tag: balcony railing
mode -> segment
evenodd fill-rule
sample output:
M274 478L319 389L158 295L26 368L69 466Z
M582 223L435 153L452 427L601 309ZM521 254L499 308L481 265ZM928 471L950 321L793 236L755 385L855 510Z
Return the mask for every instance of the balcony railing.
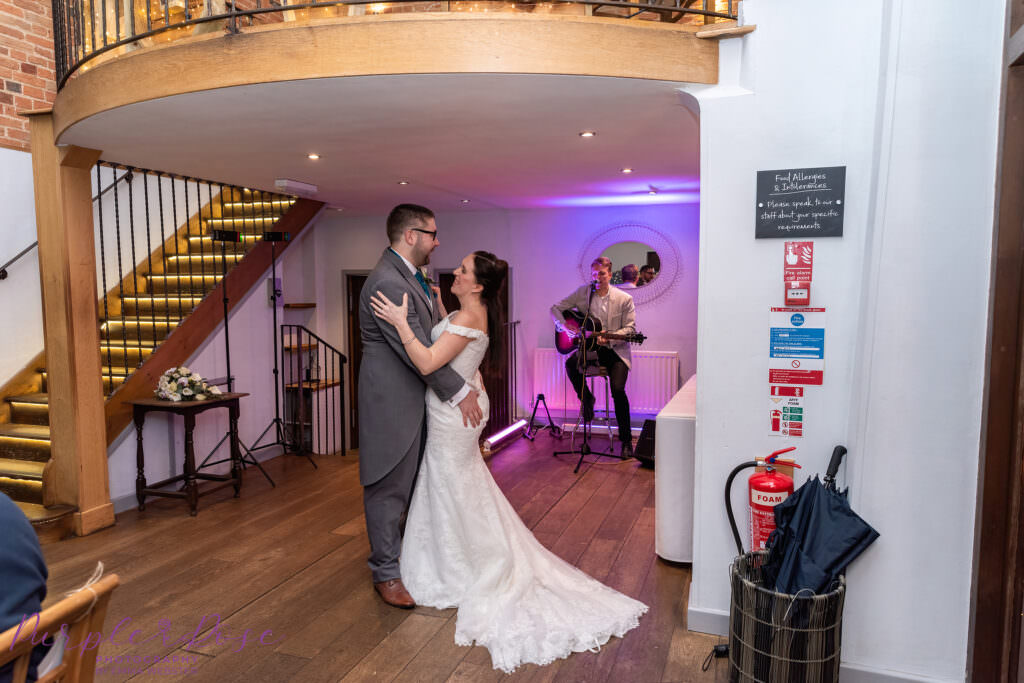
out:
M278 0L53 0L55 55L58 89L62 88L70 76L102 60L140 48L202 34L220 32L237 33L246 26L324 18L414 12L499 12L591 16L703 24L736 18L738 0L561 0L550 2L515 0L418 0L398 2L378 2L374 0L337 0L329 2L283 3Z

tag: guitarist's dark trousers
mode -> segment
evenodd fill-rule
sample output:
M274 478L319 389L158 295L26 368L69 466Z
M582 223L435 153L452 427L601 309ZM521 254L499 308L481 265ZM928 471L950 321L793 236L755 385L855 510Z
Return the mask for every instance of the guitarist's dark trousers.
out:
M606 369L608 375L620 440L624 442L630 442L631 438L629 399L625 391L625 386L629 370L617 353L607 346L599 345L597 349L597 363ZM580 401L586 405L593 406L594 398L585 384L583 375L578 364L578 358L579 350L568 357L566 363L566 371Z

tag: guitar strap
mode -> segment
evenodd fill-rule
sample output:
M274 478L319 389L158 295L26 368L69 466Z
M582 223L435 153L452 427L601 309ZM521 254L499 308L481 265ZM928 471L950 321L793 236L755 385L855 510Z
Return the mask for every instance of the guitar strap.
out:
M592 300L594 294L596 290L593 284L587 286L589 291L587 306L587 310L580 328L582 332L579 337L579 349L577 353L577 369L581 375L584 374L585 367L587 362L587 338L586 331L588 322L591 318Z

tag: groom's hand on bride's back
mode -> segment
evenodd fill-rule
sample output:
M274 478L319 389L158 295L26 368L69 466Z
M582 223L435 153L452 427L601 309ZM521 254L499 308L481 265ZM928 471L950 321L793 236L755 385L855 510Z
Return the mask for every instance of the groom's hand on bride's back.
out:
M474 428L479 425L483 416L478 400L478 392L472 389L458 405L462 414L464 426Z

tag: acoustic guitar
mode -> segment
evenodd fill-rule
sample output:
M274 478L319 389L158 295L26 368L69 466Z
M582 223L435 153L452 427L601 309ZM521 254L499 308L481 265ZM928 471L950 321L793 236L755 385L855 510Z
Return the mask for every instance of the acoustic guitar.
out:
M593 317L588 318L578 311L571 309L563 313L566 331L555 330L555 346L559 353L566 355L578 349L582 337L587 351L594 351L598 345L596 339L591 339L601 332L602 327L600 321ZM612 340L619 340L634 344L642 344L647 338L642 333L624 334L604 333L605 338Z

